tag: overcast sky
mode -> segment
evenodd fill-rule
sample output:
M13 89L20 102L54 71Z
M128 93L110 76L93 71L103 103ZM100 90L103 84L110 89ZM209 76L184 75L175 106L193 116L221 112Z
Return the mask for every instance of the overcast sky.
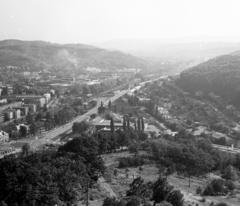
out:
M226 36L240 36L240 0L226 0L0 0L0 40L9 39L34 40L41 40L59 43L83 43L103 41L118 38L166 38L203 35Z

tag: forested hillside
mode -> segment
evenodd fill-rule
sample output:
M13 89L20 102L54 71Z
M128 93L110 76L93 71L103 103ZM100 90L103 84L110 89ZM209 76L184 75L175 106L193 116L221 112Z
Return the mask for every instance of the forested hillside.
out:
M185 90L194 94L195 92L200 91L204 92L204 94L209 94L207 93L213 92L221 96L230 103L238 107L240 100L240 56L236 55L223 55L225 56L220 56L198 65L194 67L184 71L180 74L180 78L175 82Z
M131 55L127 54L117 51L109 51L86 45L80 44L65 44L67 45L56 44L40 41L34 41L30 42L28 41L10 40L0 41L0 66L26 66L32 69L45 68L49 68L56 67L65 69L70 68L80 69L86 67L93 67L113 69L116 68L122 69L123 68L135 68L137 64L139 68L147 68L148 64L146 61Z

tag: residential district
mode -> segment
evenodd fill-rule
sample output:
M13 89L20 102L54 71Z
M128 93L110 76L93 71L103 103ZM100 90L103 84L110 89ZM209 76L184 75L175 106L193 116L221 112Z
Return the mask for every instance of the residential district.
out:
M128 176L132 175L134 179L141 176L145 163L126 163L130 157L121 156L122 153L117 154L117 158L124 158L119 163L119 168L126 168L126 164L140 166L139 171L131 172L110 168L115 162L108 162L108 156L103 155L127 149L136 156L140 150L146 151L150 148L152 156L158 160L163 155L162 151L169 151L177 145L171 147L170 141L185 144L197 144L204 148L200 156L210 147L214 147L231 155L240 153L239 142L240 126L237 112L233 112L235 108L212 93L209 94L207 99L199 92L193 95L184 91L175 84L174 76L167 76L161 73L150 75L143 75L138 69L110 71L102 71L97 73L82 75L71 74L63 76L47 71L36 72L24 71L16 72L16 67L1 68L2 74L9 78L1 83L1 102L0 113L1 117L0 146L0 157L4 158L12 154L16 157L23 153L32 154L42 151L56 151L59 147L59 151L76 141L76 137L80 134L91 136L98 135L99 143L99 151L109 168L108 172L113 172L119 184L130 184ZM194 160L194 167L199 169L198 173L191 167L192 174L188 173L190 188L191 176L205 175L216 167L209 163L198 163ZM166 161L177 161L177 156L172 159L171 155L179 153L175 151L164 158L164 168L158 166L157 176L173 174L168 170L173 167ZM108 179L106 175L98 180L103 184L112 197L117 194L111 190L115 188L113 182L110 189L108 183L102 182ZM199 204L195 202L207 201L199 197L193 198L189 193L184 194L185 200ZM178 166L178 162L174 162L180 175L187 162L185 160ZM150 165L145 170L149 174L157 169ZM148 140L161 140L160 143L151 144ZM117 136L116 141L111 139L115 136L115 131ZM121 173L127 176L119 179ZM95 196L92 200L100 201ZM197 189L202 193L200 185Z

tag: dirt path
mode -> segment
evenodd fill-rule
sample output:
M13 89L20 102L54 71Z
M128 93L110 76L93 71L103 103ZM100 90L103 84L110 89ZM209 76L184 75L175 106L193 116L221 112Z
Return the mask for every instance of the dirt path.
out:
M110 197L117 197L116 193L115 193L111 187L105 180L103 177L101 177L99 178L100 186L101 187L103 188L109 193Z

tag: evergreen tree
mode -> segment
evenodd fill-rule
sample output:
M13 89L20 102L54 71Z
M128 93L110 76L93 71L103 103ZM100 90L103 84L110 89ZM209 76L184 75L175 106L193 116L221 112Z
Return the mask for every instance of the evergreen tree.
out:
M110 111L111 109L111 100L109 100L108 105Z
M113 118L111 116L111 121L110 124L111 128L111 132L113 135L115 130L114 125Z
M140 118L138 118L137 122L138 130L141 130L141 125Z
M30 128L30 133L35 136L35 135L37 131L37 127L35 123L33 121L32 124L31 123L29 130Z
M142 130L144 131L145 130L144 121L143 117L141 118L142 122Z
M132 95L131 100L131 106L135 106L135 100L134 95Z
M22 148L22 153L24 154L28 154L29 153L31 148L30 149L30 145L31 144L27 143L23 145Z
M158 116L158 106L156 104L156 108L155 115Z
M126 131L126 120L124 116L123 119L123 130Z

